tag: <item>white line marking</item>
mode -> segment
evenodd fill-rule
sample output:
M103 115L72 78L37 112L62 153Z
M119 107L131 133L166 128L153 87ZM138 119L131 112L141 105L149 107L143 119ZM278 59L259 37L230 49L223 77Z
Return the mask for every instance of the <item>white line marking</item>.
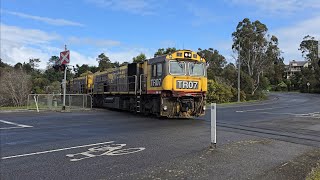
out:
M256 112L240 111L236 111L234 112L240 113L244 112L249 113L262 114L266 114L281 115L292 115L298 117L312 117L319 118L320 116L315 113L302 114L290 113L280 113L264 112Z
M20 124L15 123L3 120L0 120L0 122L12 125L15 125L17 127L6 127L0 128L1 129L6 129L21 128L29 128L34 126L32 126Z
M24 127L2 127L4 128L0 128L0 130L14 129L20 129Z
M270 107L272 108L267 108L257 109L245 110L242 112L249 112L258 111L269 110L273 109L286 108L284 107Z
M9 156L0 158L3 159L1 160L14 158L21 157L36 155L43 154L55 152L68 150L72 149L76 149L79 148L92 146L104 144L112 143L115 141L111 141L107 142L104 142L92 144L77 146L65 148L50 150L38 152L24 154Z

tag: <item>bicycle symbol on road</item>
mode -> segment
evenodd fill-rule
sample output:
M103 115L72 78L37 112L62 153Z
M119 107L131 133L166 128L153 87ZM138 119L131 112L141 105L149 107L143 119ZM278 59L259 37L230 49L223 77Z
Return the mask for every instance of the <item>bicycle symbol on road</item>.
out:
M90 158L101 156L116 156L130 154L138 152L145 150L146 149L144 147L134 148L121 149L127 144L109 144L107 145L103 145L90 148L87 151L79 153L73 154L67 154L66 156L71 158L70 161L78 161ZM108 143L112 143L115 141L112 141Z

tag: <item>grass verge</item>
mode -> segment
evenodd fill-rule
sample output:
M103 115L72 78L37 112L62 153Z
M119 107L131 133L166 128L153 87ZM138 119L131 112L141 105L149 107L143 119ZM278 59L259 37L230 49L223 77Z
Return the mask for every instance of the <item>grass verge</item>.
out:
M313 168L311 172L310 172L306 178L306 180L320 180L320 164L318 163L317 167Z
M0 110L16 110L25 109L23 110L27 109L27 106L11 106L7 107L0 107Z

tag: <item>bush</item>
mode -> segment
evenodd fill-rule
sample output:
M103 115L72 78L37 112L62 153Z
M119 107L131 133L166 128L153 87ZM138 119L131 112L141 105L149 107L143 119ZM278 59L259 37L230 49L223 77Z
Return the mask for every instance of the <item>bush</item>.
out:
M22 70L18 70L11 68L6 68L8 69L3 69L3 71L1 71L0 82L0 106L22 106L26 104L27 99L29 92L30 94L32 82L31 81L31 76Z
M288 87L286 83L282 81L277 85L276 90L279 91L287 91L288 89Z
M234 100L234 96L236 91L236 89L232 87L222 83L219 83L213 80L208 80L208 85L207 100L208 102L212 102L221 103L230 102Z

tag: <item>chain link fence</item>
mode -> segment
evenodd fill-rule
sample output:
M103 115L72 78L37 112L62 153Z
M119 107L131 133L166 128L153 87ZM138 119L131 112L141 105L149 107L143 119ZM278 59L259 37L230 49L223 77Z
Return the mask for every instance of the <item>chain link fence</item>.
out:
M61 94L29 94L28 96L27 109L36 110L37 108L40 110L49 110L58 111L62 109L63 105L63 95ZM92 108L92 96L88 94L66 94L66 101L65 106L66 104L66 109L75 110L93 109Z

